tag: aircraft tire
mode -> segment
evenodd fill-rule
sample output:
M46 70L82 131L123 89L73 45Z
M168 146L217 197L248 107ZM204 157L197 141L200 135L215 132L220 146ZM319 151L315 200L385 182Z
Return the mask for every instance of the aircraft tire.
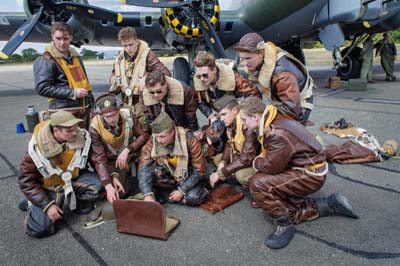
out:
M346 81L350 79L355 79L360 77L362 62L359 58L360 58L360 54L362 49L358 47L355 47L350 53L349 55L343 58L343 60L346 65L347 66L342 67L337 70L337 72L341 79ZM348 47L341 52L342 56L347 53Z
M187 84L188 85L190 85L190 70L188 62L185 58L181 57L178 57L174 60L173 65L173 78L174 78L183 82Z

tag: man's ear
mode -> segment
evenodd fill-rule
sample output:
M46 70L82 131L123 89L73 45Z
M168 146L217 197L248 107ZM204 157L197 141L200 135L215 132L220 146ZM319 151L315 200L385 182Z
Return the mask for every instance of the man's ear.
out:
M235 114L239 114L240 110L238 106L234 106L232 109L232 110Z

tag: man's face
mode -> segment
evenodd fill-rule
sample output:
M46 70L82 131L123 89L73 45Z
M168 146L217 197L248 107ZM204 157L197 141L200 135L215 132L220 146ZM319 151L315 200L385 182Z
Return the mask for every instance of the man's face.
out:
M245 52L239 52L240 59L241 59L248 71L249 72L253 72L257 70L261 65L263 61L264 55L263 51L260 51L255 53Z
M54 128L54 135L59 142L72 142L76 139L77 135L78 124L73 126L65 128Z
M164 85L159 84L161 83L156 83L153 87L149 87L148 90L151 95L158 101L160 101L167 95L168 91L168 85L166 81Z
M200 80L203 85L208 87L209 86L212 84L215 84L217 79L217 68L215 67L211 69L210 67L206 66L202 67L196 67L196 77Z
M105 122L109 125L113 127L114 127L118 124L119 120L119 110L116 110L111 112L103 114L102 115L102 116Z
M173 130L165 130L159 133L153 133L153 135L158 143L162 146L165 147L174 143L175 132L174 128Z
M65 32L56 30L54 33L52 33L51 37L57 50L61 53L66 56L68 55L68 50L70 46L72 40L72 36L66 31Z
M233 107L232 109L227 109L229 108L225 107L219 113L221 121L228 127L231 126L231 125L235 119L239 111L237 107Z
M255 130L258 128L259 124L259 116L258 114L254 114L250 116L248 116L244 113L241 110L240 112L240 117L242 121L244 128L248 129L249 130Z
M139 41L138 39L130 38L127 40L121 40L121 45L123 46L124 50L130 57L134 56L136 52L138 49L139 45Z

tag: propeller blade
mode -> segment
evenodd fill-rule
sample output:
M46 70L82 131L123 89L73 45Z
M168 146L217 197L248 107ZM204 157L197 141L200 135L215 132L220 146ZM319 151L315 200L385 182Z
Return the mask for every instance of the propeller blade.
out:
M189 3L183 0L122 0L120 1L124 4L130 5L147 7L162 8L169 8L180 7L184 6L189 5Z
M103 20L110 21L118 23L122 22L123 18L121 13L94 6L71 2L55 2L54 4L57 6L61 7L68 12L69 12L78 16L81 16L90 18L98 20Z
M24 23L21 26L11 37L0 53L0 58L4 59L8 59L8 58L21 44L28 36L31 32L35 26L41 16L43 12L43 6L41 6L37 13L33 15Z

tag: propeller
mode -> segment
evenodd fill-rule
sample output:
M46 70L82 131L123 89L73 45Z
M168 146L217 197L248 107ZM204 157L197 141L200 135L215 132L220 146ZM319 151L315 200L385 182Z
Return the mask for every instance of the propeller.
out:
M12 36L4 47L0 53L0 58L7 59L22 43L29 35L38 22L41 17L46 10L53 10L57 9L66 11L75 15L83 17L87 17L96 20L105 20L114 22L121 23L123 19L121 13L116 12L112 11L102 8L94 6L71 2L55 2L55 0L43 0L39 2L41 5L38 11L34 14L24 23L21 26Z
M174 8L178 7L189 6L191 1L179 0L133 0L122 0L122 3L125 4L130 5L147 7L162 8Z

